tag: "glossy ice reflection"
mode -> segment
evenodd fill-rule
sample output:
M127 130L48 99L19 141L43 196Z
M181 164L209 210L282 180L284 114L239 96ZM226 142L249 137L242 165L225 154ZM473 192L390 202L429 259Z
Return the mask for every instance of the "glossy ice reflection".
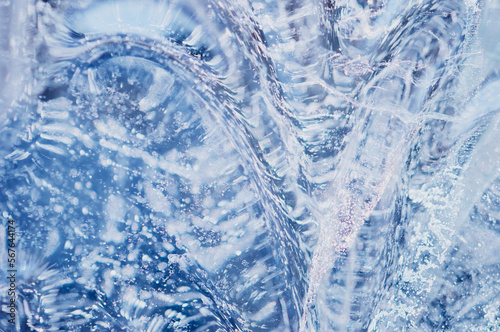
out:
M19 257L17 330L176 331L422 331L463 330L494 331L500 328L499 256L500 170L498 79L498 5L493 1L280 1L106 1L21 1L0 3L0 75L0 209L4 219L14 217L21 232L17 249ZM1 330L15 328L0 317ZM0 292L4 304L8 299L5 291Z

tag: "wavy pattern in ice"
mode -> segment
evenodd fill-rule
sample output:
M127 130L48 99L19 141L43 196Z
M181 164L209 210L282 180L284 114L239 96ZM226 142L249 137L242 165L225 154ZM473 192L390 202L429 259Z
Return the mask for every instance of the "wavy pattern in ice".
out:
M498 281L498 258L476 246L498 243L499 172L498 125L496 38L494 23L499 14L496 3L452 0L438 1L196 1L157 0L125 1L24 1L1 5L0 18L10 20L0 33L20 38L1 39L0 80L17 83L1 89L0 139L0 210L16 219L22 232L19 242L19 318L16 328L25 330L240 331L455 330L476 326L493 329L498 325ZM0 281L2 302L6 284Z

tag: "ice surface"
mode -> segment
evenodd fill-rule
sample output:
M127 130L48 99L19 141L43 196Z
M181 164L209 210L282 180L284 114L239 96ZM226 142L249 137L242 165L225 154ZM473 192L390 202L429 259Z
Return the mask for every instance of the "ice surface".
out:
M499 100L500 4L492 0L333 1L323 0L189 1L165 0L0 1L0 211L4 220L0 226L0 297L2 301L1 331L500 331L500 104ZM6 228L8 218L16 219L18 230L17 315L15 326L7 321Z

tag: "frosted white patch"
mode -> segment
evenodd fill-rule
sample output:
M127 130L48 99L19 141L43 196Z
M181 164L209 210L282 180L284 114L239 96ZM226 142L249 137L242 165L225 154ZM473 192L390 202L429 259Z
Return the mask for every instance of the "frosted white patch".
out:
M163 242L163 247L168 251L173 251L175 249L173 245L171 243L167 242Z
M41 142L36 142L36 146L49 152L51 152L60 155L65 155L65 150L59 147L53 145L40 143Z
M108 198L106 208L106 214L110 221L124 222L124 218L127 211L128 210L126 204L125 200L120 196L118 195L110 195Z
M165 195L159 190L153 187L151 183L146 183L144 188L146 196L148 203L154 211L163 213L165 216L169 216L171 212L171 198Z
M106 295L109 297L111 296L114 289L114 279L113 275L116 274L113 270L107 269L104 273L104 279L103 283L102 288Z
M102 239L107 242L112 242L119 243L123 242L125 236L126 235L121 232L119 232L116 225L117 221L116 220L108 219L107 223L106 224L105 231L101 236Z
M55 231L50 232L48 238L48 242L47 244L45 256L48 257L50 257L56 250L59 246L60 242L60 238L59 233L57 230L53 230Z
M76 15L73 21L77 24L76 28L80 31L87 34L100 33L113 34L122 33L142 34L140 35L149 34L151 38L158 37L159 31L155 31L152 27L161 25L161 21L156 22L152 21L149 14L152 7L154 8L154 3L151 1L138 2L129 0L120 3L120 6L116 6L111 3L100 3L89 8L85 15Z
M264 306L256 313L252 316L252 319L258 322L259 321L261 321L273 314L276 309L277 302L270 302Z
M136 269L132 266L130 265L126 265L126 266L122 268L121 273L125 278L132 278L134 277L136 273Z
M139 107L142 112L146 112L151 109L157 106L169 95L173 85L175 81L172 75L158 68L154 67L150 70L154 72L154 83L150 87L147 94L144 98L139 101Z
M29 152L20 150L16 150L14 151L6 156L5 155L5 159L8 159L18 161L26 159L30 154Z
M99 121L101 120L96 120L94 121L94 125L99 132L103 135L111 137L117 139L122 140L126 140L127 136L127 129L123 127L120 123L112 119L108 119L107 122Z

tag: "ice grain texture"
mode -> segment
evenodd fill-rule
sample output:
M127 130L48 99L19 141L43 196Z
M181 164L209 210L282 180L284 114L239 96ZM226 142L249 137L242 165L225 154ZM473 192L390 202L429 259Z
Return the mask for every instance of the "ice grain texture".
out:
M4 314L0 317L1 331L309 331L500 331L500 44L500 2L492 0L338 0L199 0L47 0L0 0L0 206L3 220L15 218L18 229L18 312L15 329ZM8 285L2 260L0 295L4 313ZM0 224L0 256L6 258L5 221Z

